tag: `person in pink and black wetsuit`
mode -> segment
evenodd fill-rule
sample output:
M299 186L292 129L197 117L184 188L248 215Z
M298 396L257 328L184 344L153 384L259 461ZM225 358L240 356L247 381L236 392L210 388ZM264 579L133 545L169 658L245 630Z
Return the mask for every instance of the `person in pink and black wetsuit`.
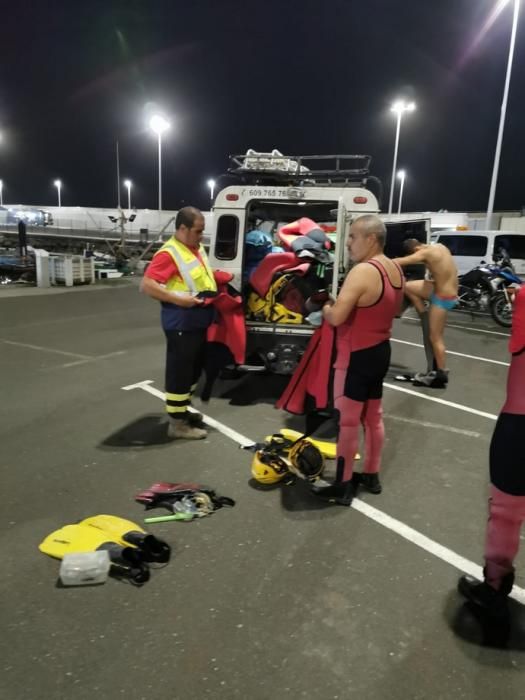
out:
M336 356L334 382L334 404L339 413L339 434L337 444L337 470L335 483L314 488L316 495L342 505L350 505L356 490L352 482L354 457L358 449L360 426L365 428L365 459L361 482L371 493L381 493L381 486L378 475L384 438L384 427L382 415L382 401L383 381L390 363L390 338L393 319L399 313L404 293L404 278L400 267L383 254L387 230L383 223L376 215L364 215L355 220L350 229L347 246L351 260L355 263L345 280L336 301L328 302L323 308L324 320L336 328Z
M468 600L489 613L500 615L507 611L507 598L512 589L514 581L514 561L519 549L521 528L525 518L525 459L523 451L523 437L525 433L525 285L516 294L514 303L512 329L508 350L512 356L508 373L506 400L497 421L491 442L489 455L490 477L489 517L486 531L484 581L480 582L474 578L466 575L459 578L458 589Z

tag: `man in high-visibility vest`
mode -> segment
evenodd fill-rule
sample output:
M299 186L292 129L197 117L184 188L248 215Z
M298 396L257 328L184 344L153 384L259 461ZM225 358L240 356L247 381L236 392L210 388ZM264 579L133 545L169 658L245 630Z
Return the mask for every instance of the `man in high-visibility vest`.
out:
M202 415L187 411L203 367L205 355L207 330L214 317L214 307L203 303L204 292L213 293L217 291L216 282L201 241L205 223L202 213L194 207L185 207L178 211L175 222L175 233L159 250L154 256L144 275L141 288L144 293L161 302L161 320L167 343L165 382L166 398L166 409L169 419L168 435L173 438L204 439L208 433L201 427Z

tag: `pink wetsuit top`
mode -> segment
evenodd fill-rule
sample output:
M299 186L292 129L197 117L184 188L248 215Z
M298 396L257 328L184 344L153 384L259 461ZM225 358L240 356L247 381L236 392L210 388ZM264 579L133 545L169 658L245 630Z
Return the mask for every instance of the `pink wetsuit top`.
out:
M391 334L393 319L399 312L403 298L404 290L404 276L398 265L401 279L401 286L397 287L393 285L383 265L376 260L368 260L369 264L373 265L381 275L382 283L382 290L378 300L371 305L362 307L355 306L346 321L336 329L336 339L337 357L334 367L338 369L347 369L349 357L351 352L375 346L389 339Z

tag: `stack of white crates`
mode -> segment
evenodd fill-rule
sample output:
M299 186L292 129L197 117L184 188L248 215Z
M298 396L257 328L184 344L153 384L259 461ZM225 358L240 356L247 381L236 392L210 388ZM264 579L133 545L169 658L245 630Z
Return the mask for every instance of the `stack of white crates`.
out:
M95 280L94 257L87 258L79 255L73 255L53 254L49 256L49 267L51 284L65 284L65 286L72 286L78 284L92 284Z

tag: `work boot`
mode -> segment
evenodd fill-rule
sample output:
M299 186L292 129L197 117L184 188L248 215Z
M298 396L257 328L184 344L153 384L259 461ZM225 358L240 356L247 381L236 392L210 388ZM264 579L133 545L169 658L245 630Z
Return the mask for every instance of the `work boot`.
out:
M312 492L318 497L331 503L347 506L351 505L355 492L354 486L351 480L344 482L336 482L328 486L316 486L315 483L312 487Z
M485 581L480 581L468 575L462 576L458 582L458 591L470 602L491 616L496 617L501 617L506 615L508 611L507 602L508 596L511 592L514 580L514 574L509 572L502 580L499 589L495 589Z
M189 421L185 420L173 420L169 422L167 434L169 438L178 439L188 439L195 440L207 438L207 431L205 430L191 425Z
M382 493L382 486L380 482L378 473L362 473L360 479L361 485L365 488L371 493L376 495Z
M437 369L426 373L420 372L415 374L413 384L416 386L426 386L432 388L445 388L448 383L448 371L446 370Z

